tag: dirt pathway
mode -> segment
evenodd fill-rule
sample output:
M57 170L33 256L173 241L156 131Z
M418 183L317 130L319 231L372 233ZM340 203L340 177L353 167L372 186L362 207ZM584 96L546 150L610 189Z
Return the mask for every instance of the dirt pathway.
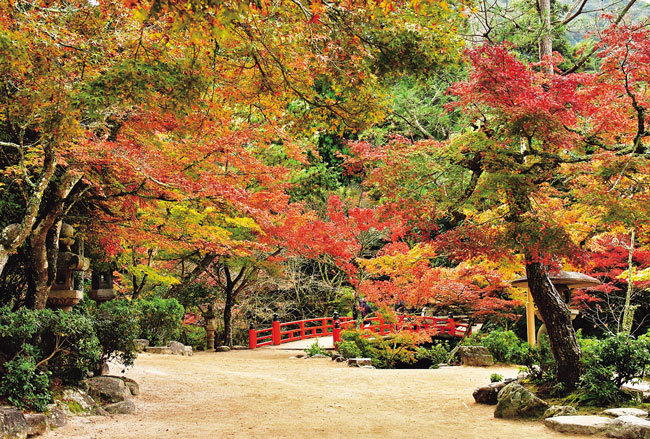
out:
M297 360L288 358L294 354L284 351L260 349L255 351L236 351L225 353L199 353L191 357L166 356L141 354L126 375L139 381L142 394L136 398L136 414L104 417L75 417L64 427L49 433L47 439L207 438L424 438L457 439L577 438L550 431L540 423L498 420L493 418L493 407L474 404L472 396L473 388L488 382L490 374L496 372L508 377L516 374L516 369L499 367L485 368L454 367L436 370L378 370L350 368L326 359Z

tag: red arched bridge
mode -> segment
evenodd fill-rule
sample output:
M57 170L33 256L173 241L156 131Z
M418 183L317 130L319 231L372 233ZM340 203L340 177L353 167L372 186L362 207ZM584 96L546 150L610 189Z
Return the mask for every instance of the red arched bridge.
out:
M272 327L258 330L254 329L252 323L249 332L249 345L250 349L270 345L275 345L312 338L332 336L334 343L341 342L341 330L354 328L356 322L350 317L340 317L336 314L332 317L326 317L287 322L280 322L275 314ZM396 322L387 322L381 317L364 318L364 329L379 335L384 335L405 330L410 331L426 331L433 335L456 337L462 338L470 333L471 329L468 322L456 320L452 317L447 318L409 315L399 315Z

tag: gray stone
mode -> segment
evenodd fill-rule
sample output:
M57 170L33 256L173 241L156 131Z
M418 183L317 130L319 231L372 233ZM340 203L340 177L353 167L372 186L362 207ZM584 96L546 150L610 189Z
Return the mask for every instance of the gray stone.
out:
M506 386L505 382L501 381L501 382L492 383L487 386L479 387L474 390L473 395L476 403L491 405L496 405L498 401L497 397L500 390Z
M27 426L27 435L32 436L44 434L48 429L48 418L45 414L38 413L34 413L30 414L24 414Z
M171 349L169 347L165 346L157 346L155 347L146 347L145 350L146 353L154 354L158 354L171 355L172 353Z
M533 394L521 385L515 382L513 382L501 389L498 395L498 400L494 415L497 418L538 418L542 416L548 407L548 404Z
M67 423L67 415L64 409L63 409L56 404L51 404L47 406L46 416L48 417L48 425L52 428L59 428L65 426Z
M627 416L634 416L643 418L648 416L648 412L644 410L636 408L612 408L603 411L603 414L610 416L616 417Z
M25 439L27 436L27 423L22 412L13 407L7 406L2 406L0 409L0 438L5 439Z
M181 343L176 341L172 341L169 343L169 347L173 355L185 355L185 346Z
M215 348L216 353L217 352L229 352L231 350L230 347L226 346L219 346Z
M67 408L68 414L100 414L100 408L92 397L91 397L85 392L78 389L64 389L62 400Z
M490 366L494 365L494 360L488 349L482 346L462 346L459 350L461 361L464 366Z
M193 354L193 350L192 346L184 346L184 354L182 355L188 356L192 356Z
M332 355L331 357L332 361L336 361L338 357L339 358L344 358L343 355L342 355L338 353L332 353Z
M248 346L236 345L235 344L232 348L232 350L248 350L249 348Z
M134 413L136 409L135 404L132 399L119 402L115 403L104 406L104 408L108 413L113 414L130 414Z
M546 410L543 416L545 418L560 416L572 416L577 415L577 411L574 407L570 406L553 405Z
M607 436L622 439L650 439L650 420L640 418L636 416L625 415L614 419L608 428L607 432Z
M359 367L362 369L375 369L375 367L371 365L364 365Z
M131 394L131 395L136 396L140 394L139 385L136 381L130 378L122 376L109 376L109 377L118 379L122 380L127 388Z
M137 352L141 352L145 350L149 345L149 341L146 339L136 339L135 342L136 346L136 350Z
M131 392L126 386L124 381L120 378L112 377L95 377L86 380L89 390L89 394L93 399L108 403L114 403L123 401L131 398Z
M650 384L643 382L638 382L632 381L622 385L621 390L625 393L630 395L638 401L643 402L650 402Z
M603 433L609 428L613 421L611 418L599 416L556 416L544 420L544 424L548 427L558 432L585 435L590 435Z
M355 367L365 366L368 365L372 366L372 362L370 358L351 358L347 360L348 366Z
M345 362L347 361L345 357L341 356L334 359L335 362L339 362L340 363Z

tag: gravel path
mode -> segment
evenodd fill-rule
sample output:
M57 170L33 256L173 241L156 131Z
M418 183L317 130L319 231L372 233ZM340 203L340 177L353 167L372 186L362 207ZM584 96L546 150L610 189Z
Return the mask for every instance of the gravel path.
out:
M226 353L198 353L191 357L141 354L126 375L140 382L141 395L136 398L137 412L132 415L117 415L106 417L75 417L64 427L46 434L46 438L122 439L211 438L410 438L459 439L578 438L553 432L538 422L509 421L493 419L493 407L474 404L472 396L473 388L489 382L490 374L496 372L508 377L516 375L516 369L504 367L479 368L455 367L433 370L378 370L350 368L326 359L289 359L293 353L279 350L260 349L253 351L233 351Z

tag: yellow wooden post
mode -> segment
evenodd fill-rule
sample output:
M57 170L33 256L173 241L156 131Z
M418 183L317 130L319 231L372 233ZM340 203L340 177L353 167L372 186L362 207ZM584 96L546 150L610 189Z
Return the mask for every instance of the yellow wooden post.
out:
M535 332L535 321L534 302L529 289L527 293L526 311L527 325L527 332L528 342L531 347L536 347Z

